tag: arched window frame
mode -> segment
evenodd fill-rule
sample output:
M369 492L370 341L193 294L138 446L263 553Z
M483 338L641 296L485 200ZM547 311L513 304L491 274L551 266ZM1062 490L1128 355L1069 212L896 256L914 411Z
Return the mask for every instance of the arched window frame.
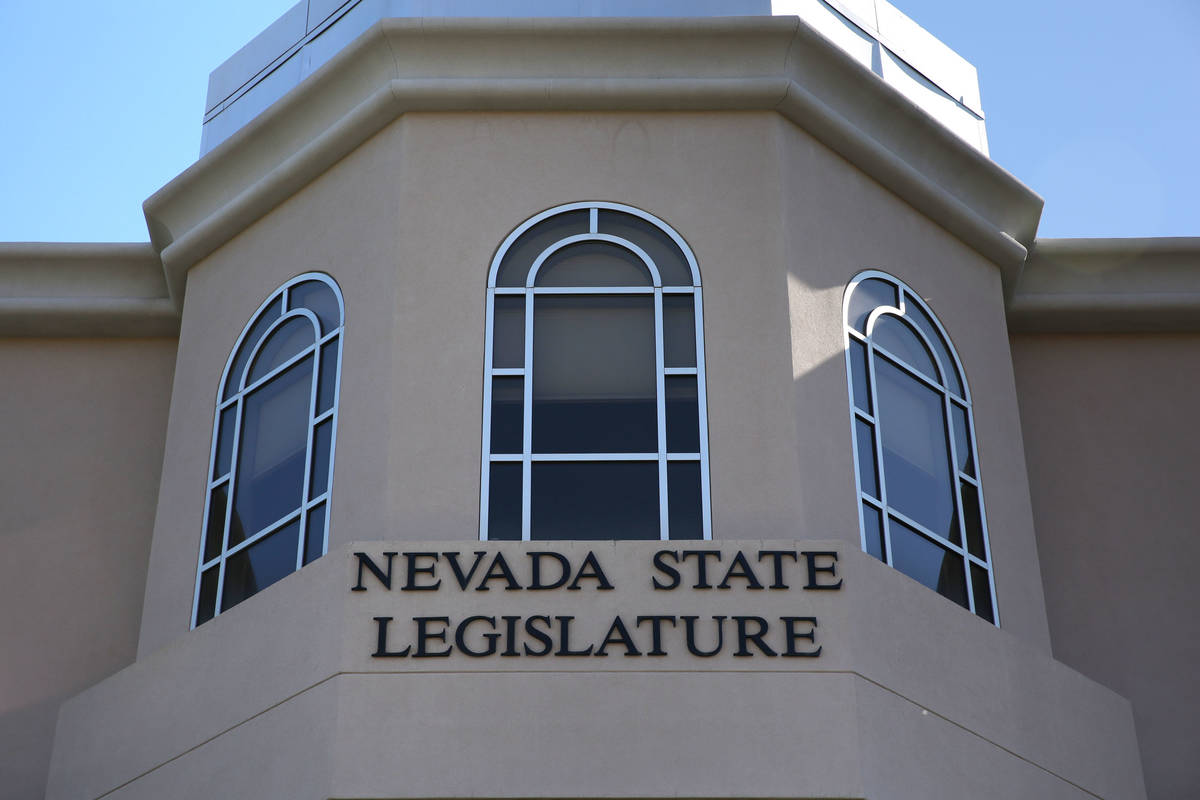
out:
M975 431L971 394L959 356L938 317L915 290L894 276L879 270L866 270L852 278L843 296L844 344L861 547L893 567L892 524L898 521L963 559L966 599L969 610L996 625L1000 625ZM908 376L941 395L943 433L954 489L954 524L958 526L959 545L897 510L889 501L875 366L881 358ZM897 320L922 343L939 375L937 380L873 340L877 323L888 316ZM870 279L882 280L894 289L896 304L879 303L869 312L862 332L851 318L852 299L860 283ZM977 499L978 524L983 554L971 550L963 499L972 491ZM883 554L870 544L866 510L869 506L880 519ZM857 347L862 346L866 361L857 366L865 378L868 397L855 400ZM909 312L914 307L920 309L929 324L924 331ZM954 408L961 409L965 430L962 436L956 434ZM880 497L874 497L863 484L872 476ZM870 473L861 454L870 454L875 472ZM987 582L986 592L980 593L976 585L981 579ZM962 456L963 444L969 452Z
M294 571L327 552L329 537L329 510L333 484L342 359L342 337L345 321L344 299L337 283L326 273L310 272L295 276L275 290L257 309L241 332L226 361L217 390L204 505L204 521L199 550L191 616L191 628L222 614L227 560L296 521L299 525ZM241 457L242 434L246 396L263 388L309 356L313 359L309 375L309 398L304 459L304 473L300 504L277 520L230 546L229 537ZM247 385L260 353L274 332L295 319L305 319L313 329L313 342ZM293 304L292 289L314 280L328 286L337 302L336 325L322 321L313 309ZM329 428L325 490L312 495L311 488L315 448L315 431L324 424ZM217 576L212 614L200 618L203 578L215 570ZM225 432L229 437L228 470L218 475L218 453L222 435L222 417L230 412L234 423ZM214 557L205 558L214 517L219 516L221 526L219 551ZM216 489L225 487L224 513L212 508ZM280 310L273 322L259 329L267 313L277 304ZM331 393L327 408L317 409L321 390ZM308 542L310 527L320 526L320 541ZM240 362L238 374L231 373ZM323 388L322 377L328 378Z
M711 540L708 436L701 279L696 257L684 239L661 219L640 209L624 204L597 201L570 203L550 208L526 220L504 239L490 265L487 285L480 508L480 540L488 540L491 464L518 461L522 464L521 541L531 541L531 490L532 466L535 461L651 461L649 454L611 453L569 453L544 456L532 453L532 382L534 297L543 294L587 295L652 294L654 298L657 420L658 451L651 457L658 463L659 520L660 540L670 540L667 464L673 461L697 461L700 466L700 483L702 540ZM629 250L644 264L652 277L651 286L535 287L537 276L546 260L560 249L576 243L589 241L607 242ZM627 239L599 232L599 214L603 211L623 212L645 221L670 238L684 256L691 279L690 285L663 285L660 271L647 251ZM588 212L588 232L562 238L547 246L531 264L523 287L497 286L498 276L506 255L521 235L548 219L574 211ZM667 451L665 412L665 378L672 375L695 375L698 388L699 453L674 453ZM492 394L493 379L502 376L523 377L522 454L493 453L491 448ZM691 295L695 327L696 367L668 367L664 365L663 295ZM516 368L498 368L493 366L495 310L497 296L524 296L524 366Z

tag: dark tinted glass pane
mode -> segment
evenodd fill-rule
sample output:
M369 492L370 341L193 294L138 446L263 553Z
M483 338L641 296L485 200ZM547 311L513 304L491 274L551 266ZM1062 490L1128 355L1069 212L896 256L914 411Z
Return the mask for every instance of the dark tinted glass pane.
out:
M321 350L320 371L317 394L316 414L321 414L333 407L336 396L336 385L338 370L338 361L340 336L322 346Z
M890 522L892 553L892 565L905 574L964 607L969 607L966 591L965 575L962 557L935 543L893 518Z
M247 377L247 386L260 379L314 343L315 335L311 322L307 318L293 317L271 332L256 357Z
M497 368L520 368L524 366L525 297L521 295L497 295L494 299L493 334L493 358L492 367Z
M883 473L889 505L942 536L954 538L956 507L950 473L942 394L929 388L904 372L877 358L875 371L879 406L877 410L883 449Z
M663 286L690 286L694 283L690 268L682 251L670 237L656 226L641 218L624 212L600 210L598 218L599 232L624 238L644 250L655 264L660 273Z
M665 380L667 440L667 451L674 453L698 453L700 449L697 379L692 376L667 376Z
M491 453L521 453L523 449L523 413L524 379L520 377L493 377L491 403Z
M972 477L975 475L970 440L966 420L966 410L957 403L951 403L956 452L959 470Z
M669 535L671 539L703 539L703 513L701 491L701 471L699 462L672 461L668 463L668 509Z
M941 382L931 355L919 338L905 323L895 316L888 315L879 317L872 331L872 341L911 367L925 375L935 382Z
M309 499L312 499L327 491L329 486L329 469L331 458L332 420L326 420L315 427L313 433L312 466L310 476L310 482Z
M849 356L851 375L852 399L854 406L868 413L872 413L872 405L870 396L866 346L857 340L849 339Z
M228 482L215 486L210 493L204 552L204 561L207 562L219 555L222 549L225 526L228 494Z
M936 356L942 367L945 378L945 385L954 393L960 396L964 394L958 374L957 367L941 333L929 315L916 302L908 301L906 305L906 318L919 328L933 346Z
M322 503L310 509L307 513L305 553L303 563L307 564L324 554L324 539L326 523L326 504Z
M196 625L200 625L215 616L215 611L219 573L219 567L213 567L203 573L201 579L196 621Z
M227 375L225 389L222 395L223 399L227 399L237 392L241 385L241 379L246 369L247 363L254 348L270 326L281 314L283 298L279 297L269 304L255 321L244 337Z
M226 610L291 573L295 572L300 524L298 519L227 559L224 585L222 593L222 611Z
M239 519L238 532L243 528L249 536L296 509L301 504L306 453L311 385L312 357L300 361L260 388L250 393L245 400L233 511ZM230 544L235 544L235 530L230 528Z
M971 564L972 591L974 599L976 614L989 622L995 623L994 611L992 605L990 593L990 586L987 571L975 564Z
M588 210L578 210L556 215L533 226L519 237L507 251L497 272L496 285L506 287L525 286L527 273L535 259L550 245L564 238L588 232L589 214Z
M976 557L986 560L981 512L978 495L978 490L972 485L960 480L960 487L962 494L962 503L965 533L969 552Z
M663 302L664 366L669 367L697 367L694 302L694 296L690 294L682 295L664 294Z
M234 404L221 411L216 443L212 479L218 478L229 473L233 442L235 434L234 430L238 405Z
M290 294L289 309L305 308L313 312L320 321L322 336L341 326L342 316L337 297L330 286L321 281L311 280L297 284L289 289Z
M542 296L535 299L533 383L533 451L542 453L585 452L657 452L657 427L653 298L649 296Z
M860 490L873 497L879 498L879 492L875 453L874 431L872 425L856 417L855 422L855 431Z
M878 509L866 503L862 503L862 509L864 536L867 552L881 561L886 561L884 555L885 549L881 515Z
M540 268L536 280L536 286L568 286L583 287L606 286L651 286L652 282L650 273L642 260L630 250L607 242L582 242L562 248L549 257Z
M488 508L488 539L494 541L521 541L522 499L522 464L511 462L497 462L490 464Z
M881 306L898 307L898 300L895 288L889 283L877 278L868 278L858 283L853 290L849 302L847 312L847 323L861 333L866 334L865 326L870 313L877 307Z
M554 462L533 464L532 481L531 538L535 540L567 540L659 539L658 466L656 462Z

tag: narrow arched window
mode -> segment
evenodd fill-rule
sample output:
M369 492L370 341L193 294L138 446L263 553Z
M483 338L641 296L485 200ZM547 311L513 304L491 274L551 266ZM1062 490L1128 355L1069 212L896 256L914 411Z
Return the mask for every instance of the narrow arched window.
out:
M327 274L309 273L293 278L265 301L243 331L226 364L217 398L202 538L192 614L194 628L327 552L328 514L336 430L344 307L339 287Z
M480 528L484 540L710 539L708 456L700 276L694 255L681 237L654 216L627 206L608 203L577 203L551 209L528 220L505 239L492 262L488 285Z
M976 454L971 398L957 354L939 321L919 295L901 281L880 271L865 271L851 280L844 297L846 355L863 550L989 621L998 624L983 497Z

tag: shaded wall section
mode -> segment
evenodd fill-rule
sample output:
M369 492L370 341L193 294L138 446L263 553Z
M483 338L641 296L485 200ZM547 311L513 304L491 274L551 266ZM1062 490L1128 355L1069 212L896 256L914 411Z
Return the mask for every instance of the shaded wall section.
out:
M1195 668L1200 661L1200 586L1194 576L1200 553L1196 511L1200 434L1190 417L1200 405L1200 334L1019 334L1011 339L1054 656L1122 694L1132 702L1149 798L1160 800L1193 797L1200 779L1200 685Z
M0 509L0 583L8 600L0 616L0 800L42 796L60 701L134 661L176 349L175 339L0 339L0 371L5 385L0 394Z

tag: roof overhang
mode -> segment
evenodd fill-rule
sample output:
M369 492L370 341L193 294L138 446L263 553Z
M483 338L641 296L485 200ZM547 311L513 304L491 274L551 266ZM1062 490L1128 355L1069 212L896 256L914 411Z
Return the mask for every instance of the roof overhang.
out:
M1200 331L1200 238L1069 239L1037 239L1009 304L1008 325L1015 332L1087 332Z
M1000 267L1007 294L1012 292L1041 217L1042 199L795 16L693 19L386 19L375 25L296 88L149 198L143 205L152 242L161 256L172 303L181 309L188 269L304 186L391 121L410 111L773 111L789 119Z

